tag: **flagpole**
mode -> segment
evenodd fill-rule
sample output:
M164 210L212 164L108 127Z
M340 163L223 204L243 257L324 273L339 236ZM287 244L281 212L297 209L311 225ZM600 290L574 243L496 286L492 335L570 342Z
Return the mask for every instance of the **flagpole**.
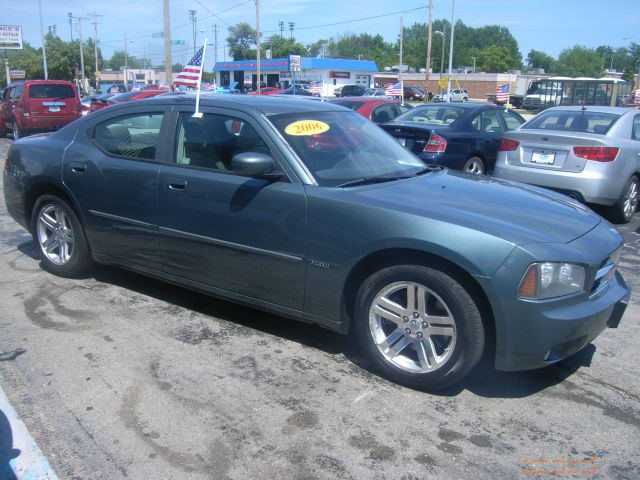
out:
M205 62L206 46L209 39L205 38L204 43L201 62L201 66L198 78L196 94L196 99L195 112L193 117L198 118L202 118L203 114L199 111L200 93L200 89L201 83Z

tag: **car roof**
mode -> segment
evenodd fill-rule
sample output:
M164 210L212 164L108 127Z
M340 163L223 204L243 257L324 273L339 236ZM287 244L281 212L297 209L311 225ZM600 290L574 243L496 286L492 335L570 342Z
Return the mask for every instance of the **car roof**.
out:
M342 101L353 101L363 103L385 103L400 102L394 99L381 97L357 96L346 96L344 97L333 98L328 101L335 103Z
M415 108L420 108L432 106L443 107L448 105L458 107L469 110L477 109L482 108L495 108L493 109L505 108L496 105L485 102L472 102L447 102L429 103L416 106Z
M575 105L577 106L564 106L552 107L544 111L584 111L615 114L621 115L629 112L633 112L637 113L637 110L632 109L625 107L597 106L589 105L581 106Z
M286 98L282 96L270 95L266 96L258 95L229 95L208 94L200 96L200 106L206 106L257 111L265 115L269 115L323 111L344 111L343 107L324 101L306 101L299 98ZM165 104L172 105L195 105L196 95L191 93L180 95L162 95L136 101L136 106Z

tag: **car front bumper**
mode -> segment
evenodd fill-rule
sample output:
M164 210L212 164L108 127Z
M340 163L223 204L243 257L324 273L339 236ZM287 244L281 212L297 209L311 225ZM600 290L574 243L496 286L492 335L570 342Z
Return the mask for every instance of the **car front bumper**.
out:
M497 369L513 371L540 368L568 357L582 349L608 327L617 327L626 309L630 296L630 291L618 270L608 281L606 287L600 289L595 286L589 291L553 299L533 301L520 299L516 295L520 272L524 273L529 264L537 261L568 262L582 264L587 270L587 277L593 280L595 273L622 243L621 235L606 221L602 221L596 228L568 244L545 244L526 245L516 249L490 281L496 294L489 297L493 310L496 329L496 346L495 365Z

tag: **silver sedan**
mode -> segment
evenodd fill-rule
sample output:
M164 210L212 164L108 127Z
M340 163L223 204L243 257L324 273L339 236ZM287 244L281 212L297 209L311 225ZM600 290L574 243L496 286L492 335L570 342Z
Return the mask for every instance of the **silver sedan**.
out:
M554 107L544 111L516 130L505 133L501 141L494 173L496 177L553 189L586 203L605 207L608 218L617 223L628 223L637 210L640 181L640 110L616 107L575 106L571 107Z

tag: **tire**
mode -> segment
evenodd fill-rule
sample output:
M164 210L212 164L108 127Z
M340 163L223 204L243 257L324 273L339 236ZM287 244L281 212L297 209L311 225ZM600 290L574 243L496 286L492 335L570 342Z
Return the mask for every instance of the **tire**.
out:
M610 207L610 219L615 223L629 223L633 217L638 208L639 198L640 182L636 176L630 177L623 190L620 197L613 206Z
M14 121L12 125L13 140L17 140L23 137L24 135L23 131L20 129L16 121Z
M474 174L481 175L485 174L485 169L483 161L480 157L475 156L468 159L465 163L463 170L464 172Z
M376 369L384 376L397 383L425 390L436 390L448 387L458 382L476 366L482 355L485 341L484 327L478 306L465 288L453 278L440 270L416 265L399 265L383 269L370 276L362 285L356 298L354 317L354 330L363 351Z
M462 101L465 102L469 101L468 100L468 98L467 97L463 97Z
M77 216L72 208L63 200L56 196L47 194L38 198L34 206L31 224L31 232L44 269L56 275L64 277L74 277L83 273L91 267L92 261L86 237Z

